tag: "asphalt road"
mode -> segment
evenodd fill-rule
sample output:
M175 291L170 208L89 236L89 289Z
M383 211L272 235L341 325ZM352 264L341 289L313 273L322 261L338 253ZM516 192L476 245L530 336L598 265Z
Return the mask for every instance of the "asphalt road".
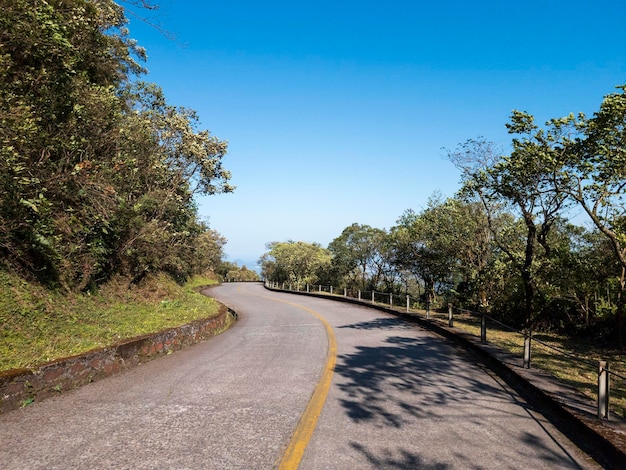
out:
M328 300L268 292L259 284L227 284L210 290L210 294L238 311L240 319L229 331L201 344L37 404L0 416L0 469L184 469L274 469L293 445L301 469L402 469L495 468L499 469L540 468L599 468L550 425L542 416L489 372L476 365L466 353L440 337L378 311ZM318 412L308 416L315 427L310 440L302 438L302 417L311 411L312 396L322 396ZM332 373L327 394L322 378ZM329 354L330 336L338 349Z

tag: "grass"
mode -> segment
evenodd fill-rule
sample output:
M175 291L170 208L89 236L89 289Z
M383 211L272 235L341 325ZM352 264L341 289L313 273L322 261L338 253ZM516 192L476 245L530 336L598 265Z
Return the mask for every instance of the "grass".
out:
M81 294L50 291L40 286L33 285L0 270L0 371L18 368L26 368L61 358L82 353L92 349L107 346L124 339L158 331L216 315L219 307L216 301L198 293L196 287L217 282L200 275L181 287L165 275L151 277L136 286L129 287L128 280L114 279L101 288L97 294Z

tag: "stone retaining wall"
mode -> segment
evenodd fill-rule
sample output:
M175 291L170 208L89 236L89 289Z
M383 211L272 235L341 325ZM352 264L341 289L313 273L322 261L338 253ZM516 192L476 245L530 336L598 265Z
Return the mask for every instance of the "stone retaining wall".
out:
M222 305L218 314L208 319L198 320L176 328L169 329L153 334L133 338L112 346L90 351L83 354L64 358L29 369L17 369L0 372L0 413L4 413L91 382L156 358L187 347L214 336L228 329L236 319L236 313Z

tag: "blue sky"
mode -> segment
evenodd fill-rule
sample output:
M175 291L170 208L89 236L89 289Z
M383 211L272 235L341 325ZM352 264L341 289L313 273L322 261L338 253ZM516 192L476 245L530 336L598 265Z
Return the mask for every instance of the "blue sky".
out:
M145 79L161 85L170 104L196 109L203 127L230 144L224 163L238 189L232 194L208 196L198 201L201 217L229 240L224 248L229 260L249 265L265 252L266 242L298 240L326 245L354 222L389 229L406 209L421 210L435 191L450 197L460 188L458 171L445 158L443 148L452 149L468 139L481 136L505 146L511 141L504 126L514 108L532 113L539 122L577 112L594 113L607 93L626 82L626 4L624 0L435 1L407 0L264 1L212 0L194 1L159 0L160 10L142 14L177 37L172 41L138 20L130 21L131 36L147 49L149 73Z

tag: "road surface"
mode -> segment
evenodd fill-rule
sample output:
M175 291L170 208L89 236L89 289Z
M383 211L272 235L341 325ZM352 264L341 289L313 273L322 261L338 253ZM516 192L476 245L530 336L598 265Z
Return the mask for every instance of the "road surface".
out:
M260 284L234 283L210 289L210 294L236 310L240 319L230 330L201 344L34 405L0 416L0 469L118 469L261 469L278 468L324 469L583 468L599 468L495 376L473 362L467 354L439 336L372 309L321 299L266 291Z

